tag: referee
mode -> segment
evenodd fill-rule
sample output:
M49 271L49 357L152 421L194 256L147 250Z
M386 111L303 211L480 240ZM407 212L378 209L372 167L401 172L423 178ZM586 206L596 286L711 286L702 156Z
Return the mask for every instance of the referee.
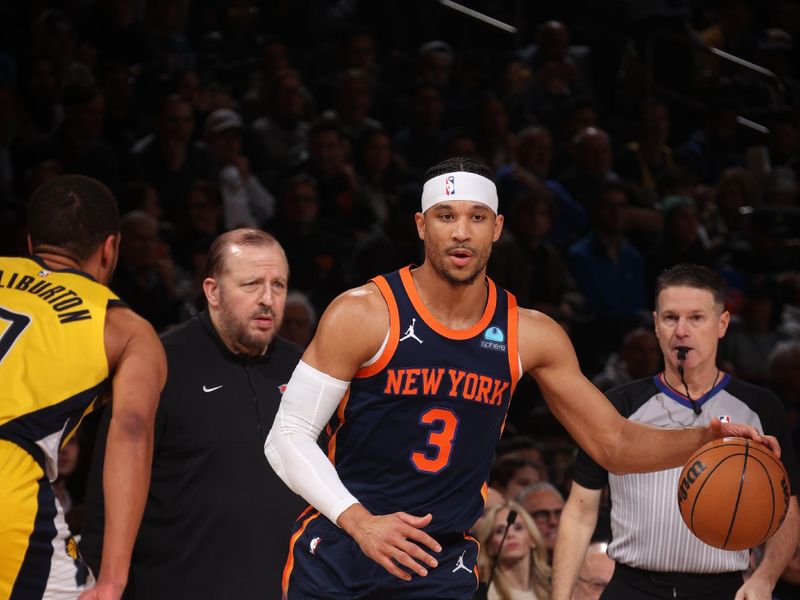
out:
M721 600L769 600L776 582L798 545L800 527L796 494L792 496L784 524L766 544L764 558L746 583L742 575L749 563L749 551L725 551L708 546L695 537L681 520L675 496L681 469L619 476L606 472L581 450L576 460L574 482L562 515L554 558L553 600L569 600L596 523L603 488L608 484L611 498L611 524L613 536L607 552L616 563L613 577L601 599L655 598ZM665 361L665 370L653 377L630 382L608 392L609 399L627 419L664 428L702 426L717 418L752 425L762 433L776 436L784 450L782 457L795 494L800 480L781 402L773 393L731 377L716 366L718 340L725 335L730 316L724 308L726 290L722 278L705 267L683 263L664 272L657 280L656 292L655 329ZM682 378L678 367L682 362L684 373Z

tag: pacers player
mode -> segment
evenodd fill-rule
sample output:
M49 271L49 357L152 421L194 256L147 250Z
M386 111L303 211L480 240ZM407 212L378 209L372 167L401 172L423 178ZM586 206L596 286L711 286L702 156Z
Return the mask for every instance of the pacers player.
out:
M477 542L466 533L483 512L489 468L515 385L524 371L535 377L551 409L581 446L611 471L644 471L681 465L699 445L723 434L761 438L752 427L725 425L668 431L626 421L581 374L572 346L562 328L541 313L517 308L514 297L484 276L492 244L500 236L503 224L491 171L476 161L458 158L445 161L429 170L415 224L426 248L424 265L384 275L337 298L325 312L317 333L291 378L265 448L270 463L287 484L313 505L298 519L283 577L284 593L290 600L306 598L470 598L477 587ZM331 438L327 458L314 442L330 418Z
M72 175L59 177L42 185L31 198L28 212L30 258L0 258L0 486L0 599L75 599L86 589L82 599L119 599L126 583L132 547L141 517L149 483L153 418L167 370L163 349L151 326L124 306L106 286L118 259L119 221L116 202L108 188L91 178ZM107 507L103 565L95 586L79 557L50 484L57 476L59 450L75 432L83 416L110 392L114 398L104 478Z

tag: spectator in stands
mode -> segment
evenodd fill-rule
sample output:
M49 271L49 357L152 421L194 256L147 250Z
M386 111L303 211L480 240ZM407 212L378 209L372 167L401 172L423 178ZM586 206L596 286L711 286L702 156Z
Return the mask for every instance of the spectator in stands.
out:
M284 313L284 317L279 334L283 337L295 343L304 348L308 345L314 333L317 322L316 311L308 298L304 293L297 291L291 291L287 295Z
M490 473L489 485L498 491L508 500L514 499L522 490L535 483L546 479L546 471L541 463L535 463L527 459L516 456L502 456L493 463Z
M515 136L509 129L509 115L503 103L495 95L486 95L477 106L475 122L477 131L476 136L480 160L495 170L506 164L512 162L517 143Z
M626 334L618 351L611 354L606 362L602 371L592 379L592 383L602 391L606 391L624 383L656 374L659 370L660 354L657 340L653 331L642 327L634 329Z
M353 241L358 233L362 233L370 227L373 221L371 212L360 200L358 193L358 181L353 167L348 158L349 144L336 121L322 117L311 126L308 136L308 159L300 165L299 172L306 173L316 181L320 207L320 216L327 221L327 225L334 229L333 233L342 236L342 241Z
M455 67L447 100L447 107L446 122L448 129L469 123L475 114L479 113L479 106L487 94L487 90L492 88L492 60L483 49L475 47L467 49L456 57ZM516 129L504 97L497 95L506 110L511 129Z
M206 119L204 127L205 137L211 159L217 172L223 199L224 225L226 230L243 227L262 228L275 214L275 199L263 186L251 171L249 158L242 153L242 132L243 124L240 115L231 109L221 108L211 113Z
M163 214L157 190L146 182L140 181L129 181L117 187L117 199L120 214L125 214L134 211L143 211L158 221L161 220Z
M775 293L765 278L759 278L748 283L744 288L743 300L740 312L732 316L728 330L719 347L719 356L721 360L730 362L736 375L754 384L766 385L768 377L768 357L783 338L777 328L777 324L780 313L780 303L776 301Z
M578 573L575 585L572 591L571 600L599 600L602 594L612 577L615 565L614 561L608 557L607 552L608 543L603 541L590 543L586 551L586 555Z
M359 181L358 185L362 200L382 227L386 227L397 201L400 188L410 180L411 176L399 158L394 154L390 137L387 131L382 128L377 128L364 134L356 148L355 163Z
M453 69L454 59L454 51L450 45L440 40L432 40L422 44L418 49L417 53L418 59L417 66L418 82L431 84L441 89L445 89L449 84Z
M661 202L661 207L664 218L664 230L662 238L647 260L648 270L648 289L654 289L653 285L658 275L669 267L685 262L689 262L706 266L711 266L712 261L707 248L707 243L701 234L699 217L695 201L687 196L668 196Z
M191 186L197 179L210 179L214 177L212 164L206 146L193 140L194 118L191 104L175 95L171 95L162 99L154 123L154 133L139 140L132 149L130 177L147 181L157 189L167 219L174 223L179 222Z
M409 115L407 125L398 131L394 138L394 146L397 152L404 158L408 165L421 172L440 159L444 142L444 132L442 128L442 119L444 111L444 105L440 89L432 83L422 83L415 86L409 95L408 104Z
M617 175L612 171L613 155L610 136L603 130L595 127L588 127L579 131L572 140L570 153L573 163L562 175L559 180L570 193L574 199L585 206L589 207L595 191L599 185L607 181L619 179Z
M553 223L548 239L561 246L574 242L584 233L588 220L586 208L574 200L568 191L558 182L550 178L550 172L553 156L553 147L552 136L547 128L540 126L533 126L522 129L517 135L517 143L514 162L501 168L497 173L496 180L501 197L511 199L523 188L530 185L530 175L536 176L550 191L554 202Z
M178 322L179 302L176 289L175 266L169 254L167 246L159 239L158 222L148 214L140 211L134 211L122 216L120 224L121 240L119 263L110 285L111 289L134 311L149 321L155 329L160 331Z
M180 0L146 0L144 10L144 21L147 32L147 45L159 67L169 72L194 68L196 61L196 53L189 38L184 35L190 3Z
M281 244L292 267L292 281L295 288L308 294L316 309L321 312L336 295L345 289L344 281L342 240L328 227L321 214L322 210L316 182L308 175L302 173L287 179L279 199L280 218L275 220L273 228L274 234Z
M373 103L373 92L372 83L364 71L353 68L342 72L336 77L333 109L325 112L322 116L336 121L340 130L347 138L351 145L356 145L364 134L369 131L381 127L380 123L370 116L372 111Z
M568 262L573 275L587 302L587 309L591 314L639 318L647 308L644 261L640 253L631 245L626 236L627 226L627 210L630 204L628 187L622 183L610 181L602 185L596 193L592 209L593 225L589 234L570 248L568 255Z
M800 414L800 340L787 340L777 344L767 358L769 387L778 395L787 407L793 407L794 417L796 420ZM790 424L796 427L796 421Z
M562 512L565 502L562 494L554 485L545 481L531 484L516 495L515 499L531 516L543 540L551 560L557 537Z
M550 567L547 555L539 532L524 508L515 502L506 502L504 505L487 510L479 537L481 548L478 564L481 580L488 581L496 562L490 587L486 590L488 598L492 600L542 600L550 597ZM507 525L508 515L513 509L518 515L511 525ZM502 549L499 545L503 541Z
M271 113L270 106L270 88L277 74L289 70L293 70L289 55L289 50L283 41L273 36L268 36L263 41L255 70L251 73L249 86L242 98L242 112L246 122L252 123L262 115Z
M186 205L186 209L182 219L177 225L172 247L172 252L179 264L185 268L191 268L194 263L190 255L198 244L204 245L206 241L214 238L224 231L223 209L221 192L217 184L206 180L199 180L193 184L190 190Z
M101 181L112 188L119 182L119 166L115 152L100 136L102 131L105 111L105 100L103 95L97 88L75 83L65 87L62 96L65 118L55 134L45 139L32 150L32 164L38 164L45 160L57 160L63 167L65 172L85 174Z
M715 249L740 241L746 234L745 212L749 211L746 207L754 208L760 205L760 192L757 183L753 177L746 169L739 167L733 167L725 170L716 185L713 196L713 201L706 212L705 219L705 226L708 232L711 247Z
M685 143L676 150L675 161L695 173L701 180L710 185L714 185L726 168L743 165L743 159L738 144L738 125L736 121L739 105L735 98L730 96L723 97L722 92L709 100L704 107L701 127L693 132Z
M253 121L253 131L258 143L256 171L263 174L268 183L275 182L276 178L292 165L299 163L304 153L309 124L306 120L308 109L308 93L304 87L300 73L292 69L284 69L273 75L266 87L266 96L267 106L266 115Z
M582 308L583 298L558 249L546 240L551 229L555 210L549 190L536 181L532 181L530 189L517 193L504 213L508 216L507 227L500 240L496 243L490 258L489 269L490 276L500 285L515 294L520 304L542 311L554 318L570 320Z
M522 434L517 434L512 436L504 436L498 445L497 453L498 457L502 456L511 455L522 458L540 466L546 467L542 445L530 436Z
M106 103L106 110L103 129L103 137L115 151L117 157L124 157L136 141L148 133L147 126L137 99L137 85L141 85L136 70L121 62L105 64L101 78L101 84Z
M44 138L55 132L63 117L63 108L59 101L62 79L61 66L54 56L44 54L34 54L30 61L30 65L23 72L23 80L20 93L22 117L33 138Z
M615 170L621 178L631 181L640 188L651 204L658 200L657 180L665 171L673 166L672 149L667 145L670 131L670 116L667 104L657 100L645 101L642 107L637 138L626 144L616 161Z

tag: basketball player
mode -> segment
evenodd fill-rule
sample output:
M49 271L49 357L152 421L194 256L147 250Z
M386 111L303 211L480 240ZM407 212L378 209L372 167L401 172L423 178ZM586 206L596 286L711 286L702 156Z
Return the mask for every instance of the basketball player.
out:
M290 598L469 598L477 587L477 542L465 533L483 512L486 480L512 392L524 370L535 376L551 409L580 444L613 471L641 471L681 465L700 444L722 435L742 434L760 438L754 428L715 424L711 427L666 431L629 422L582 376L572 347L563 329L542 313L518 309L514 298L484 275L489 254L503 227L491 171L476 161L458 158L445 161L429 170L415 224L425 247L425 262L418 268L404 268L341 295L325 311L314 339L292 376L265 448L270 463L286 483L313 505L298 520L284 574L284 593ZM317 435L334 414L327 458L316 445ZM454 567L461 556L472 573Z
M771 600L773 587L798 545L800 530L796 495L791 497L786 521L766 545L764 558L751 577L743 584L742 571L748 567L748 551L725 551L706 545L693 535L681 519L676 499L680 467L654 473L619 475L608 472L585 453L579 451L570 494L561 517L554 562L554 599L568 600L597 520L603 487L609 485L612 504L611 521L613 537L607 552L616 562L615 573L602 598L681 598ZM703 266L682 264L663 272L657 280L655 330L665 361L665 370L651 378L640 379L615 388L607 394L616 408L630 420L669 429L703 426L722 420L751 424L760 431L776 436L784 447L791 448L785 412L780 401L771 392L736 379L716 368L716 356L719 339L725 335L730 317L724 306L726 294L723 278ZM788 451L782 455L795 495L800 481L794 452Z
M0 599L75 599L85 589L82 599L118 599L126 583L132 547L147 494L151 461L152 425L159 394L165 380L166 364L162 347L151 326L124 306L106 286L115 267L119 243L119 220L115 198L105 186L87 177L74 175L57 177L41 186L32 196L28 209L30 258L0 258L0 448ZM58 475L58 452L75 432L82 419L109 391L114 397L104 480L108 508L103 565L95 585L79 557L51 485Z

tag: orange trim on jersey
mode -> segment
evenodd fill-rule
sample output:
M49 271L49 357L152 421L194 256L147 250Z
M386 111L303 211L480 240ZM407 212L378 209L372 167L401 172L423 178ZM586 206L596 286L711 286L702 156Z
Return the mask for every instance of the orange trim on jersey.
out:
M388 364L395 352L399 342L399 313L396 300L388 283L383 276L378 276L371 280L379 289L389 310L390 321L389 336L386 346L377 360L372 364L366 367L360 368L355 375L356 378L364 378L372 376L382 371Z
M507 292L508 314L507 320L508 334L508 355L510 371L512 380L511 383L510 395L513 395L516 386L521 376L520 369L518 339L519 320L517 303L514 295Z
M478 549L477 556L481 555L480 554L481 545L478 539L469 534L464 531L464 538L470 541L472 541L477 545ZM476 578L476 584L479 585L480 583L480 578L477 560L475 566L474 564L473 572Z
M440 323L430 312L425 305L415 286L409 267L407 266L400 270L401 280L414 308L428 326L434 331L444 337L455 340L465 340L476 336L489 326L496 307L496 288L492 280L486 277L488 288L488 297L485 311L477 323L468 329L460 330L454 330Z
M350 394L350 387L348 387L342 399L339 404L337 411L338 424L335 432L331 435L328 447L328 457L331 463L335 465L336 437L345 420L344 415L346 407Z
M480 491L483 500L484 506L485 508L486 503L488 500L488 485L486 481L485 480L481 488L481 493Z
M294 548L297 541L304 532L309 523L321 514L317 511L307 518L302 524L299 530L290 538L289 551L282 577L282 598L285 600L288 594L288 587L289 581L294 565ZM308 510L307 508L303 515Z

